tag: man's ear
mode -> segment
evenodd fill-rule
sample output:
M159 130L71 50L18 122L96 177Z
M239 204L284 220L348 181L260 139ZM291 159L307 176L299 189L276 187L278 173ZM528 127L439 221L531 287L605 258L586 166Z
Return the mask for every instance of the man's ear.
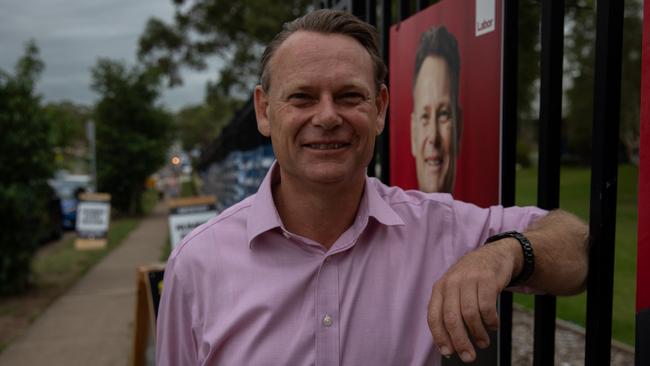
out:
M261 85L256 85L254 92L254 105L257 123L258 131L263 135L270 138L270 123L268 114L268 110L269 106L268 97L266 93L263 89Z
M385 122L386 114L389 102L389 95L388 90L385 84L382 84L379 91L375 101L378 114L376 124L376 134L379 135L383 130L385 126Z

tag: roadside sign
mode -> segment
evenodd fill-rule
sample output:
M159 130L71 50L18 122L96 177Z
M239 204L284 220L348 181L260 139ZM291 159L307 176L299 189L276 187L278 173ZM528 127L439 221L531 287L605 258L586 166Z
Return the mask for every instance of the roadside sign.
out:
M75 242L75 247L80 250L99 249L106 247L107 243L107 236L110 220L110 194L102 193L82 193L77 207L76 230L78 238Z
M216 198L213 196L198 196L188 198L172 199L169 203L170 213L169 217L170 239L172 250L181 242L181 240L195 228L216 216L217 212L216 207Z

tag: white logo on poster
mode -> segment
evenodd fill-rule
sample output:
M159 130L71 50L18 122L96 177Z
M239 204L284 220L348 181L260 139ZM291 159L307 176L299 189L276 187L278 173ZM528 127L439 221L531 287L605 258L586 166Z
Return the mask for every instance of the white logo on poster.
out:
M495 30L495 0L476 0L476 35L477 37Z

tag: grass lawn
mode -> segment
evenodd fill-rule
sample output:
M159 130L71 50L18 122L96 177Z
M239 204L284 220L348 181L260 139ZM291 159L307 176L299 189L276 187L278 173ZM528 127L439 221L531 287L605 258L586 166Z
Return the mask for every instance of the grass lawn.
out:
M617 207L615 265L613 307L613 322L612 326L613 338L628 344L634 345L636 272L637 228L637 196L638 168L630 165L621 165L619 169L617 198L618 202ZM577 215L586 220L589 216L590 182L590 169L582 167L563 167L561 171L560 207ZM558 298L557 304L557 311L558 317L584 326L586 318L586 293L579 296ZM535 204L537 194L536 169L522 169L517 172L516 201L518 205ZM529 308L533 308L534 300L532 296L515 294L515 301Z
M71 236L55 247L47 248L39 253L34 259L32 265L35 286L41 288L51 286L59 286L63 285L67 288L78 278L91 268L115 247L136 227L139 222L139 218L121 218L111 222L108 234L108 244L106 248L99 250L80 251L74 248L74 243L75 235Z

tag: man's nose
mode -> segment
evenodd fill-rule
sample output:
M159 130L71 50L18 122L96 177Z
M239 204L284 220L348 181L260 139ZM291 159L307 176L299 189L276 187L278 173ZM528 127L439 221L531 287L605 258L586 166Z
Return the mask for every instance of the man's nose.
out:
M424 128L425 137L427 143L436 146L440 145L440 140L439 127L435 118L432 118L429 122Z
M313 124L323 128L327 130L334 128L342 123L342 117L339 115L336 104L331 96L326 95L326 96L321 97L318 103L316 112L312 120Z

